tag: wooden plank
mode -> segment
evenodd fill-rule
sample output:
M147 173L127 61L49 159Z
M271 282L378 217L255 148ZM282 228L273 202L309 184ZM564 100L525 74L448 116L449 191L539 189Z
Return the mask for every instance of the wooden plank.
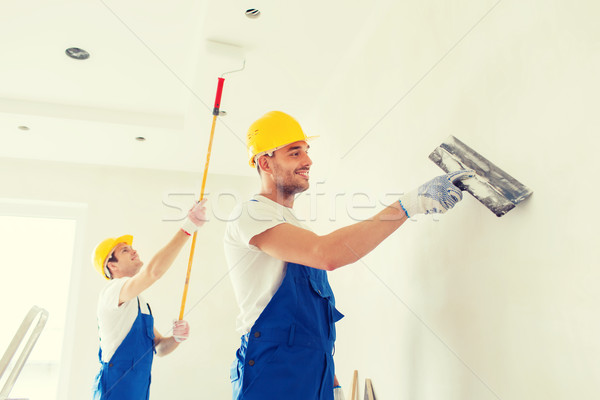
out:
M364 400L376 400L375 396L371 379L366 379L365 382L365 387Z
M350 400L359 400L358 385L358 371L356 370L355 369L353 374L352 389L351 396Z

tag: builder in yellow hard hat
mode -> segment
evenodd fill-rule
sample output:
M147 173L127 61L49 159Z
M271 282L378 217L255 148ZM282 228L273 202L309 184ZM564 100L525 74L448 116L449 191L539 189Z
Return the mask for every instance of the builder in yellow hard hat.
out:
M98 244L92 254L92 261L95 268L104 278L110 281L100 294L97 313L100 342L99 356L101 367L96 380L94 399L111 400L147 400L149 395L150 375L154 352L161 356L171 353L183 341L189 336L188 322L181 320L174 322L172 336L163 336L156 330L150 307L140 294L165 274L189 238L206 221L204 201L197 204L190 210L184 223L168 244L164 247L145 265L132 245L133 237L129 235L107 238Z
M355 262L372 250L411 217L417 214L445 212L462 199L461 191L452 183L472 175L471 170L438 177L405 195L370 219L337 230L322 237L309 230L293 212L295 195L308 189L312 161L308 154L309 138L295 119L281 111L271 111L250 125L247 136L249 164L258 169L261 181L261 194L235 207L227 226L224 243L231 279L240 310L236 325L243 338L231 371L234 400L252 399L325 400L341 399L343 395L334 374L333 347L336 335L334 323L344 316L336 309L334 296L328 281L327 272Z

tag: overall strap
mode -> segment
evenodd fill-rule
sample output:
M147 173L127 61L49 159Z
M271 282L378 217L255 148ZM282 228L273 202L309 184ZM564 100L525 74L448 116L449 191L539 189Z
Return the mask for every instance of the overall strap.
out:
M138 312L142 313L141 312L141 308L140 303L139 296L135 298L137 298L138 308ZM153 314L150 306L149 303L146 302L146 305L148 309L150 315L152 316Z

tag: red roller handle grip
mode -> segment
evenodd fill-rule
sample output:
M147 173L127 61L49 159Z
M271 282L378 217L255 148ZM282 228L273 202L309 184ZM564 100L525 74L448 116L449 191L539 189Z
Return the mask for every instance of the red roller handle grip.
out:
M222 93L224 82L224 78L219 77L218 80L217 92L216 95L215 102L213 110L213 115L217 116L219 115L219 111L221 100Z

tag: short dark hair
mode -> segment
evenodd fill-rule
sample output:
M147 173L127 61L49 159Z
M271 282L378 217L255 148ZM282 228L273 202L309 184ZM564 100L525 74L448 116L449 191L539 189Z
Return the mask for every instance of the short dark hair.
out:
M106 262L107 265L109 262L118 262L118 260L116 256L113 251L110 255L107 261Z
M114 249L113 252L110 253L109 257L106 261L105 264L105 275L108 271L108 278L110 279L114 278L112 276L112 272L108 266L108 263L113 262L118 262L118 260L115 254Z

